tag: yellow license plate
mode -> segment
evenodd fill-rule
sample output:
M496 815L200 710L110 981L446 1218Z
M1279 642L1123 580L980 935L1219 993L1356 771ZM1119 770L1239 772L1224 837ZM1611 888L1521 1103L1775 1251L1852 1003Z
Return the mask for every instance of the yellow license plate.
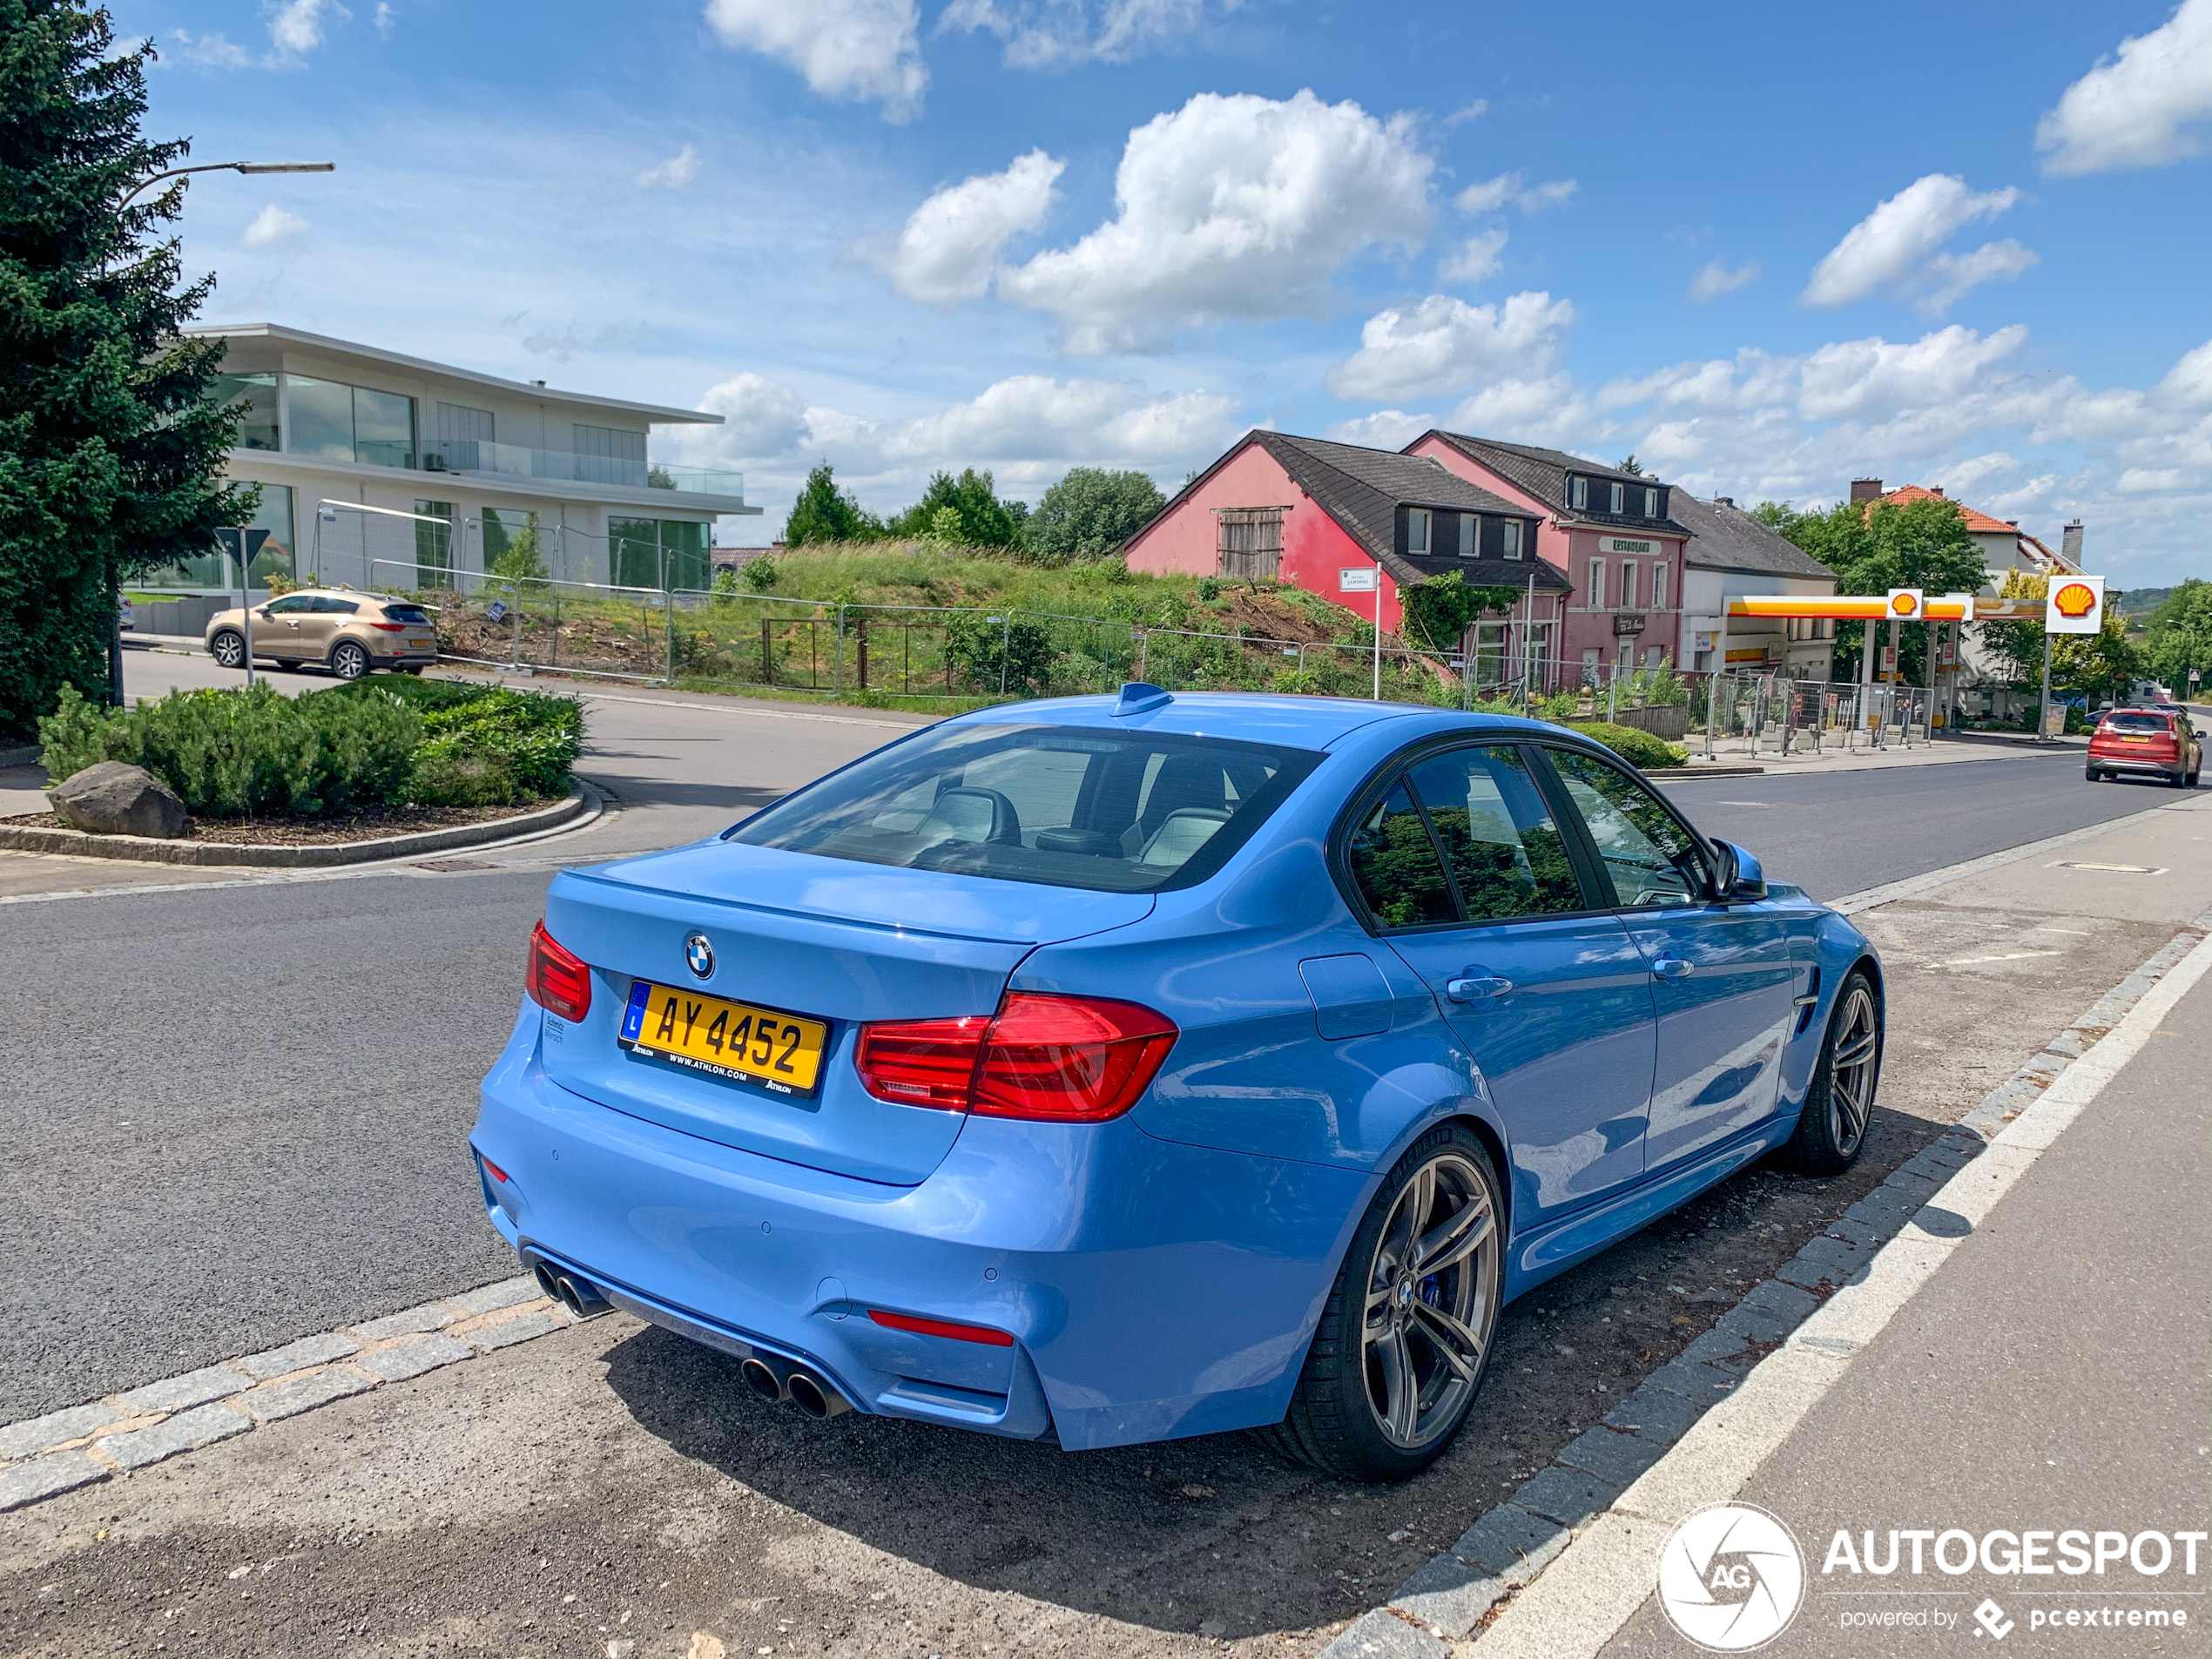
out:
M811 1095L818 1084L827 1033L826 1024L758 1007L637 980L625 1013L618 1040L624 1048L656 1055L713 1076L759 1082L779 1092Z
M2148 744L2151 740L2148 737L2124 736L2120 740L2124 744L2134 744L2137 745Z

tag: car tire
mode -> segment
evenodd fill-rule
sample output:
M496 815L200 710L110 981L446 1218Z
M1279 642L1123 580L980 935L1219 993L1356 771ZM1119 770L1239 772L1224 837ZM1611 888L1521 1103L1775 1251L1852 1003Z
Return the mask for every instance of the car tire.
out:
M2087 782L2094 784L2104 780L2104 775L2094 766L2085 767L2085 778Z
M421 676L425 671L426 664L401 664L401 671L415 676Z
M1851 1168L1864 1150L1878 1087L1885 1032L1884 1008L1871 977L1863 968L1855 968L1846 978L1833 1007L1817 1065L1796 1130L1785 1149L1786 1161L1801 1173L1831 1177Z
M1503 1258L1501 1189L1493 1163L1477 1136L1464 1124L1446 1123L1424 1133L1393 1166L1359 1225L1323 1311L1285 1419L1265 1434L1278 1452L1338 1478L1371 1483L1402 1481L1420 1473L1445 1451L1467 1418L1494 1350ZM1426 1239L1428 1247L1407 1263L1407 1252Z
M369 672L372 665L368 651L356 641L341 640L333 647L329 659L329 668L341 680L348 681L356 680Z
M213 635L208 642L208 651L219 666L234 669L244 667L246 657L246 643L242 634L226 628Z

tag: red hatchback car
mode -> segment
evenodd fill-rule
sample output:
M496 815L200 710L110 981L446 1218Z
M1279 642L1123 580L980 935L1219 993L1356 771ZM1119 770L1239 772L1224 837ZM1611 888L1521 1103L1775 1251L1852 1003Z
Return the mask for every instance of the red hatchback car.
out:
M2186 711L2176 706L2121 708L2107 712L2092 735L2086 764L2086 777L2092 782L2113 779L2124 775L2155 775L2177 786L2195 787L2202 759L2202 744Z

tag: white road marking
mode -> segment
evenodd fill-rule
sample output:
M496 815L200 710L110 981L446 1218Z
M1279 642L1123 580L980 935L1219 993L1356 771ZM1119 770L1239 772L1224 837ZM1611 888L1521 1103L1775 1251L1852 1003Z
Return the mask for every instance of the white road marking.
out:
M2000 962L2058 955L2060 952L2054 950L2037 950L1952 960L1932 964L1939 968L1950 968Z

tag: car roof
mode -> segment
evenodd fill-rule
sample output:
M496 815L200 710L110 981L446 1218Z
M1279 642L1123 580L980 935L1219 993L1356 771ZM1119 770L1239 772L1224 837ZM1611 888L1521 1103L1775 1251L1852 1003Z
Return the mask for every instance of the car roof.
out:
M1038 699L971 711L955 718L968 725L1015 723L1104 727L1280 744L1289 746L1324 750L1355 732L1384 725L1399 727L1409 740L1431 730L1558 732L1541 722L1484 712L1467 712L1426 705L1384 703L1316 695L1224 692L1176 692L1164 704L1118 717L1119 695Z

